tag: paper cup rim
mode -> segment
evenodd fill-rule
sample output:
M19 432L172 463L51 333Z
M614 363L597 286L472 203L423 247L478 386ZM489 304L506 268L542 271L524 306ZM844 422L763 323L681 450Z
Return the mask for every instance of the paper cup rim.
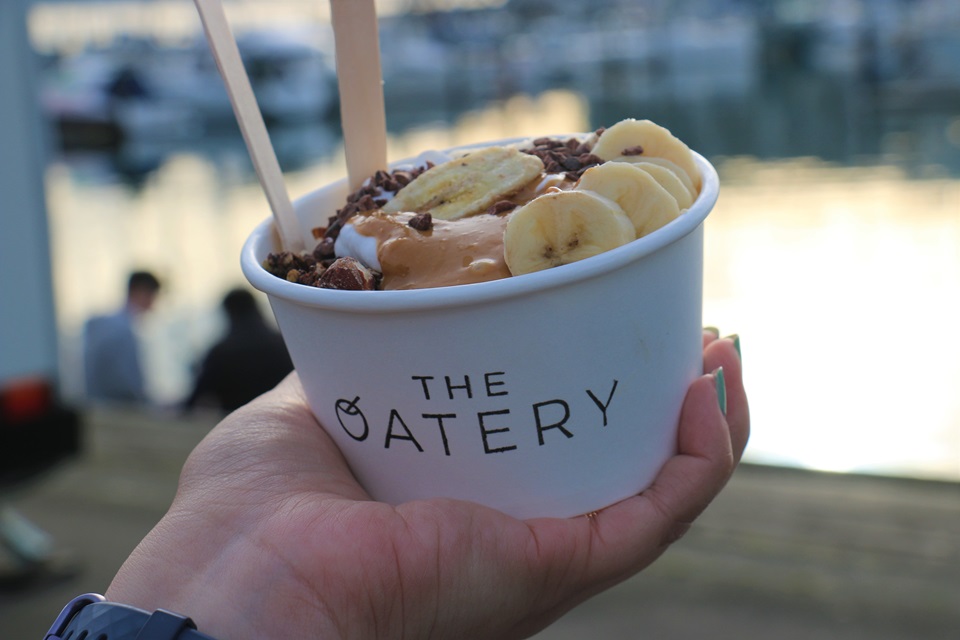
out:
M241 269L248 281L257 289L269 295L306 306L347 312L382 313L444 308L487 303L517 296L522 296L586 280L614 271L672 244L695 230L712 211L719 195L719 180L715 167L700 154L692 152L701 174L702 187L697 199L689 209L663 227L648 235L622 246L577 262L537 272L487 282L422 289L379 291L349 291L315 288L287 281L271 274L264 269L258 256L262 245L276 235L272 218L266 219L255 228L246 241L241 252ZM297 202L311 198L323 189L330 189L346 180L342 179L304 195Z

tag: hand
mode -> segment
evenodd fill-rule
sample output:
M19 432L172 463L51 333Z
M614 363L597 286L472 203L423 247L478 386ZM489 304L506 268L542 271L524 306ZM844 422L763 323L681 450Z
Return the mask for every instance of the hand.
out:
M373 502L355 480L335 445L313 418L295 373L272 391L225 418L192 453L183 469L178 493L168 513L126 561L107 592L108 599L152 610L161 607L193 617L202 631L223 640L255 638L319 639L418 638L522 638L537 632L582 601L644 569L678 539L727 482L742 454L750 428L739 357L732 341L704 331L704 375L693 383L684 402L678 436L679 453L668 461L649 490L587 517L521 521L473 503L444 499L418 501L396 506ZM714 371L722 365L726 387L726 417L720 410Z

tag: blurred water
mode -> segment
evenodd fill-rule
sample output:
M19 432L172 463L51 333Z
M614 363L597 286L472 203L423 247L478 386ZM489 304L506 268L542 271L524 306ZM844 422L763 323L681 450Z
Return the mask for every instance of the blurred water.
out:
M456 99L420 101L388 96L391 160L423 150L502 137L588 130L627 117L648 117L667 126L718 166L722 181L721 201L707 224L704 323L741 334L754 423L749 460L803 467L960 480L960 347L954 336L960 309L960 119L955 105L886 105L870 87L850 81L784 73L734 95L689 97L601 92L590 97L563 90L488 102L479 109L463 110ZM63 152L51 163L47 176L59 320L64 339L65 390L78 394L78 332L87 315L119 305L126 271L137 266L155 269L166 283L160 306L143 324L151 387L158 404L176 402L189 388L192 364L220 329L217 306L224 291L243 281L236 256L247 233L269 213L235 128L230 126L183 145L130 144L110 153ZM271 130L293 197L345 175L337 123L315 123Z

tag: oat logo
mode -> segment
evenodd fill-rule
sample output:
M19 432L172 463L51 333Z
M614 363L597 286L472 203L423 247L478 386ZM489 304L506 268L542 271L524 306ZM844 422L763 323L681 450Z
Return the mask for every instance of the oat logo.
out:
M337 400L335 407L338 421L343 429L349 436L358 441L363 441L369 436L369 426L366 418L358 406L359 395L351 401L342 399ZM355 417L359 416L359 422L362 422L362 432L358 437L344 422L344 416L348 417L347 422L356 425L358 421Z

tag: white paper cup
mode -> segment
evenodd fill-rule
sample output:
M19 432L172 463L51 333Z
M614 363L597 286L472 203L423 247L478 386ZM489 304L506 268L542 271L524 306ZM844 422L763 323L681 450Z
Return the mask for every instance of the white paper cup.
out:
M675 450L678 419L687 388L702 371L702 315L703 223L719 196L715 168L697 154L703 185L695 205L662 229L622 247L576 263L518 277L478 284L404 291L346 291L318 289L285 281L266 272L260 264L269 252L279 250L270 219L255 229L242 250L242 270L253 286L267 294L315 416L339 446L359 481L375 499L395 504L418 499L446 497L478 502L520 518L574 516L603 508L645 489ZM300 198L295 204L304 230L324 225L348 194L343 180Z

